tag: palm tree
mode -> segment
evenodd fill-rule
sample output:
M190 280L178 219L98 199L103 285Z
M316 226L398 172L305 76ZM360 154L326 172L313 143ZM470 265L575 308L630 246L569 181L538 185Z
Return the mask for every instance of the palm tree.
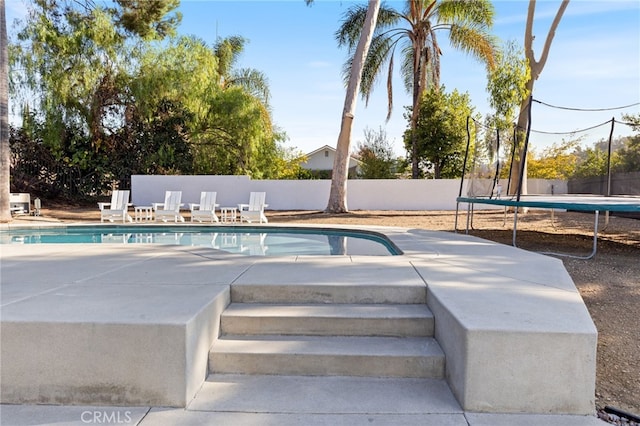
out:
M332 213L348 213L347 200L347 188L349 153L350 148L352 123L355 115L357 96L362 80L365 63L375 31L380 8L380 0L369 0L368 5L363 11L358 33L353 35L353 54L349 62L352 66L346 74L347 85L344 105L341 118L341 126L337 144L332 173L332 179L328 203L326 211ZM307 5L311 4L314 0L305 0Z
M10 153L8 119L8 46L5 7L5 0L0 0L0 222L7 222L11 221L10 205Z
M378 23L364 67L360 92L364 99L368 99L385 64L387 65L388 120L392 111L392 79L396 49L402 54L400 70L407 91L412 93L412 114L411 119L412 141L412 176L415 180L418 176L418 160L416 135L415 131L421 97L430 83L434 88L440 88L440 57L442 53L437 36L438 30L447 30L451 45L485 62L488 66L493 67L496 48L496 41L489 31L493 23L494 8L489 0L407 0L403 13L384 5L379 10ZM349 9L341 26L335 35L340 46L346 45L350 50L354 47L363 24L366 11L365 6L355 5ZM345 76L350 72L352 61L348 59L344 67Z
M237 36L232 36L217 40L213 48L214 53L218 60L218 72L220 76L220 86L224 89L233 86L240 86L248 93L257 98L266 106L268 106L270 94L267 77L261 72L250 68L235 69L235 65L244 48L246 41L244 38Z

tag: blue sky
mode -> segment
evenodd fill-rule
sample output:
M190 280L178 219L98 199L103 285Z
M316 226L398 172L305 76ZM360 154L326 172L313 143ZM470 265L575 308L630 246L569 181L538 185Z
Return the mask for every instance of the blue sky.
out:
M213 45L217 37L240 35L248 40L238 66L255 68L263 72L269 80L272 98L271 103L274 122L290 136L287 145L306 153L325 145L336 146L345 93L340 70L348 52L337 47L334 36L344 13L356 1L318 0L308 8L303 0L255 1L182 0L180 8L184 18L178 32L198 36ZM616 107L640 102L640 4L637 0L621 1L598 1L572 0L559 26L545 67L534 88L534 98L553 105L590 109ZM387 104L384 77L366 107L362 100L358 101L352 136L352 150L363 138L363 129L384 127L397 155L405 155L401 137L408 124L403 116L405 106L411 103L397 74L394 84L394 109L390 122L385 121ZM451 49L443 32L440 37L443 48L441 79L448 91L468 92L475 107L483 115L490 112L487 101L485 68L472 58ZM567 132L594 126L625 113L640 114L640 105L623 110L579 113L533 105L533 129L548 132ZM496 12L494 32L502 41L514 40L522 46L528 0L494 1ZM538 59L550 24L560 3L556 0L538 0L534 30L536 37L535 52ZM551 142L558 142L570 135L548 136L533 133L532 144L539 151ZM593 132L581 133L587 146L597 139L608 137L610 126L603 126ZM7 0L7 17L9 22L24 8L20 0ZM404 2L387 0L387 4L401 9ZM630 130L618 125L615 134L629 134Z

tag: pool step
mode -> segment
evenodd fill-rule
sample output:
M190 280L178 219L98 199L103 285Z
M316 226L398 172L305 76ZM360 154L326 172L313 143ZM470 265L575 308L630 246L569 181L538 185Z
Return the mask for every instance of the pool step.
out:
M238 303L270 303L331 304L426 304L426 285L396 285L374 284L353 285L347 284L329 284L323 283L319 284L291 285L263 284L249 284L235 285L231 287L231 300Z
M440 379L444 377L445 360L443 352L433 336L435 319L425 303L426 288L418 285L354 285L350 284L292 285L241 285L231 287L231 303L221 316L220 335L209 352L209 373L218 374L384 377Z
M421 337L433 336L434 328L434 320L433 315L426 305L413 304L409 305L391 304L304 304L298 305L231 303L221 316L221 327L226 334L245 335L303 335L370 336Z
M280 375L329 376L390 377L444 378L444 354L434 338L422 337L371 337L349 336L252 336L225 335L214 343L209 356L210 373Z
M349 377L339 376L323 377L211 374L204 383L200 391L189 405L188 411L207 412L212 419L214 414L220 416L220 424L301 425L458 425L467 424L463 417L463 412L445 381L440 379L392 378ZM459 417L458 422L450 421L453 413Z

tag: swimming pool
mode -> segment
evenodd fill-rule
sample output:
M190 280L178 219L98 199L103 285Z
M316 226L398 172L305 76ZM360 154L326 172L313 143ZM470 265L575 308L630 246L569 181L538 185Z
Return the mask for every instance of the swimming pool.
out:
M105 225L103 226L77 226L42 228L16 229L0 232L0 244L161 244L205 247L231 253L259 256L316 255L362 255L385 256L403 254L385 235L373 232L338 229L270 227L220 226L131 226Z

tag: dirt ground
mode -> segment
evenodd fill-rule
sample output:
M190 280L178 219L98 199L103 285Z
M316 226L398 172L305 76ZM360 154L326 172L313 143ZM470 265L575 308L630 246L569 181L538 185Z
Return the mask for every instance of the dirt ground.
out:
M640 414L640 219L600 216L597 255L592 259L586 260L562 257L565 266L579 290L598 330L596 397L596 407L601 410L608 405L636 415ZM552 215L549 211L533 210L519 215L517 245L528 250L570 252L583 255L591 252L594 215L590 213L556 212ZM272 223L297 223L364 224L448 231L454 231L455 212L445 211L354 211L346 214L334 215L315 211L268 211L267 216ZM475 211L469 234L510 245L512 241L513 216L502 211ZM93 207L57 208L42 209L42 217L67 221L99 221L98 209ZM466 216L460 214L458 227L463 233L466 223Z

